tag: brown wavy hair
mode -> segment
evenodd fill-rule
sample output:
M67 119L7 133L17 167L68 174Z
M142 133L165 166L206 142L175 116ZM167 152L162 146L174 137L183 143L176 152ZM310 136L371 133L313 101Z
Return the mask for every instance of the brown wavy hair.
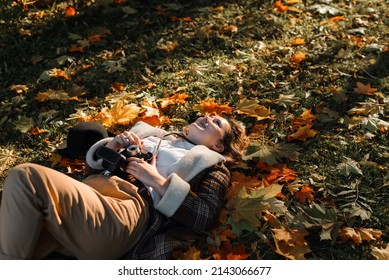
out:
M249 144L249 138L246 134L245 126L237 121L233 119L227 118L223 116L228 122L230 124L231 130L227 131L222 139L222 142L224 146L224 150L221 154L226 157L227 162L231 163L236 162L241 160L244 155Z

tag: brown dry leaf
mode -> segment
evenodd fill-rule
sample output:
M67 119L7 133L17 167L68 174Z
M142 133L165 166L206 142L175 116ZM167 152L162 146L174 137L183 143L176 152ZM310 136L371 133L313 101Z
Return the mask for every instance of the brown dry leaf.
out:
M228 104L218 105L218 104L209 99L207 100L203 100L199 103L201 104L194 105L193 109L196 111L199 111L203 113L214 114L221 115L224 113L228 114L232 114L233 110L233 108L228 106L230 105Z
M172 41L169 41L164 44L161 44L157 47L160 49L170 52L174 51L179 45L180 44L176 41L170 42Z
M389 260L389 243L388 243L385 248L372 247L372 251L371 254L378 260Z
M273 214L267 210L265 210L263 214L263 219L268 223L270 227L275 228L279 228L281 225L281 223L279 219Z
M305 230L288 230L282 227L278 229L272 229L273 233L273 237L276 247L276 252L284 256L289 259L298 260L305 260L305 254L311 252L307 242L304 237L309 233Z
M69 49L69 52L84 52L84 47L78 44L72 44Z
M370 84L368 84L366 85L361 82L357 82L357 87L355 88L354 89L355 92L359 94L370 95L374 95L372 94L378 90L376 88L372 88Z
M93 44L101 41L102 39L102 35L98 34L92 34L94 35L89 35L87 39L89 43Z
M258 104L256 99L251 99L243 98L236 107L238 113L241 114L245 114L254 117L256 117L258 120L269 119L271 118L271 111L270 109Z
M53 77L58 77L63 78L67 80L71 80L71 77L65 73L66 72L62 70L57 68L55 68L48 71L47 72L48 76Z
M235 25L229 25L224 27L223 26L223 30L226 32L231 33L237 33L238 31L238 27Z
M34 127L33 129L28 132L28 134L31 136L35 136L46 132L50 132L49 131L45 129L41 129L37 127Z
M27 92L29 88L27 87L29 86L19 84L17 85L12 85L8 88L12 91L14 91L18 94L22 94Z
M172 105L184 104L187 103L186 99L190 96L184 93L177 93L165 98L161 98L157 100L157 101L161 103L161 108L164 109L169 106Z
M114 82L115 83L111 84L111 88L113 91L114 92L119 92L124 91L125 87L124 83Z
M231 186L226 192L225 196L226 202L226 206L227 208L232 207L232 205L237 197L242 188L244 188L248 191L252 190L261 186L262 182L255 177L247 176L240 172L234 171L233 173L232 171L231 182Z
M188 250L184 252L182 251L173 251L173 258L176 260L201 260L200 254L201 256L201 250L200 250L193 246L190 246Z
M344 227L346 228L342 228L339 235L344 239L346 240L350 240L357 245L360 245L363 241L367 241L367 242L375 240L381 236L382 232L381 231L370 228L360 228L356 229L349 227Z
M78 98L76 97L70 97L67 92L66 92L63 90L49 90L47 91L38 93L36 97L34 98L40 102L51 101L63 101L74 100L78 100Z

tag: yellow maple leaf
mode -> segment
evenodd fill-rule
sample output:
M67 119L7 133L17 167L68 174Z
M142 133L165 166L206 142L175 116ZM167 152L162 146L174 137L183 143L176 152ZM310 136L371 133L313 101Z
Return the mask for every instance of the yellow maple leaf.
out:
M372 94L378 90L376 88L372 88L370 84L368 84L366 85L361 82L358 81L357 83L357 87L355 88L354 89L355 92L359 94L370 95L374 95Z
M124 105L124 101L119 101L114 105L110 111L111 114L116 125L117 124L124 125L129 124L139 116L137 115L141 112L141 107L133 103Z
M186 100L189 96L187 94L183 93L177 93L165 98L161 98L157 100L157 101L161 103L161 108L163 109L171 105L184 104L188 102Z
M276 252L284 256L289 259L300 260L305 260L305 254L311 252L307 242L304 237L309 233L305 230L289 230L282 227L278 229L272 229L273 233L273 237L276 247Z
M254 117L256 117L258 120L269 119L271 118L271 112L270 108L266 108L265 106L258 104L256 99L251 99L243 98L236 107L238 113L241 114L245 114Z
M194 105L194 109L195 111L199 111L203 113L214 114L221 115L224 113L228 114L232 114L233 110L233 108L229 106L228 102L227 104L219 105L211 100L203 100L199 103L201 104Z
M101 123L106 127L110 127L116 125L126 125L130 124L137 119L139 115L144 109L136 104L132 103L128 104L121 100L120 100L111 107L113 108L104 107L97 115L93 116L93 120Z

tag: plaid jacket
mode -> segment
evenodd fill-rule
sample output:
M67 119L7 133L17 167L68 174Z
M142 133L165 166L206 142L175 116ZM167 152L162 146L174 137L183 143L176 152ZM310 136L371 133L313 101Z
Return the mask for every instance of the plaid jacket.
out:
M191 189L184 201L172 217L168 218L158 211L152 208L152 216L148 230L135 247L128 254L123 257L125 259L173 259L172 251L187 248L189 244L193 243L199 235L210 228L216 220L222 205L224 193L229 184L230 174L227 168L221 163L203 171L190 181Z

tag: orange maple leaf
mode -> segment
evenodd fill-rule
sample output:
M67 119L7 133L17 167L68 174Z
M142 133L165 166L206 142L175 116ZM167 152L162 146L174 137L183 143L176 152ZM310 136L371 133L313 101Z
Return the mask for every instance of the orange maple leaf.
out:
M296 52L298 53L294 53L291 58L291 62L289 63L290 67L295 68L302 62L306 59L306 53L302 52Z
M163 125L161 124L166 124L170 123L170 119L167 117L163 116L161 117L156 115L152 116L150 116L142 115L139 119L139 121L142 121L149 124L149 125L157 127L161 127Z
M77 44L72 44L70 48L69 47L69 52L84 52L84 49L81 45Z
M279 12L285 12L290 8L287 6L283 5L281 0L277 0L274 4L275 9Z
M314 200L313 189L308 186L303 186L300 190L295 193L295 197L297 198L300 203L304 203L307 201L312 201Z
M76 15L76 9L74 7L70 6L65 9L65 14L68 16L72 16Z
M276 247L276 252L284 256L289 259L301 260L305 259L305 254L311 252L307 242L304 237L309 233L305 230L289 230L282 227L278 229L272 229L273 233L273 239L275 243Z
M294 39L291 43L292 46L301 45L305 44L305 40L302 38L298 38Z
M60 165L67 168L69 173L76 173L74 172L80 173L84 172L85 166L85 160L76 159L76 160L71 159L67 158L62 158L60 161Z
M354 91L357 93L367 95L374 95L372 94L378 90L376 88L372 88L370 84L368 84L366 85L361 82L358 81L357 84L357 88L354 88Z
M333 22L342 21L345 19L344 15L340 16L331 17L329 20Z
M71 77L65 73L66 72L62 70L57 68L55 68L50 71L49 71L48 75L51 77L58 77L63 78L67 80L71 80Z
M27 133L31 136L33 136L38 135L42 133L48 132L49 131L45 129L41 129L37 127L35 127L30 131Z
M319 132L316 130L310 128L314 125L312 124L306 124L305 126L301 126L293 133L287 136L287 140L290 141L295 140L306 141L308 137L309 138L313 138Z
M189 96L187 94L183 93L177 93L165 98L158 99L158 103L159 101L161 104L161 108L163 109L171 105L182 104L188 103L187 102L186 100Z
M200 111L200 112L204 113L221 115L224 113L228 114L232 114L233 110L233 108L228 106L230 105L227 103L228 104L219 105L211 100L202 100L200 103L200 104L194 106L194 110Z
M232 245L229 240L221 242L220 248L217 248L213 246L209 246L208 250L209 250L210 254L217 260L242 260L246 259L251 255L245 252L247 247L243 244L239 244L235 246Z
M89 40L87 41L93 44L94 43L100 42L102 38L103 37L99 34L96 34L88 36L87 40Z
M111 84L111 89L115 92L119 92L124 91L125 87L126 86L122 83L118 82L113 82L115 83Z
M317 117L313 114L312 113L311 109L307 109L309 110L305 110L299 117L293 119L293 123L292 121L294 127L308 124L312 124L313 122Z
M265 185L269 185L278 182L283 182L292 181L296 179L296 175L295 171L289 168L284 164L273 166L267 164L261 161L257 162L257 167L262 171L266 171L270 172L261 176L264 181Z

